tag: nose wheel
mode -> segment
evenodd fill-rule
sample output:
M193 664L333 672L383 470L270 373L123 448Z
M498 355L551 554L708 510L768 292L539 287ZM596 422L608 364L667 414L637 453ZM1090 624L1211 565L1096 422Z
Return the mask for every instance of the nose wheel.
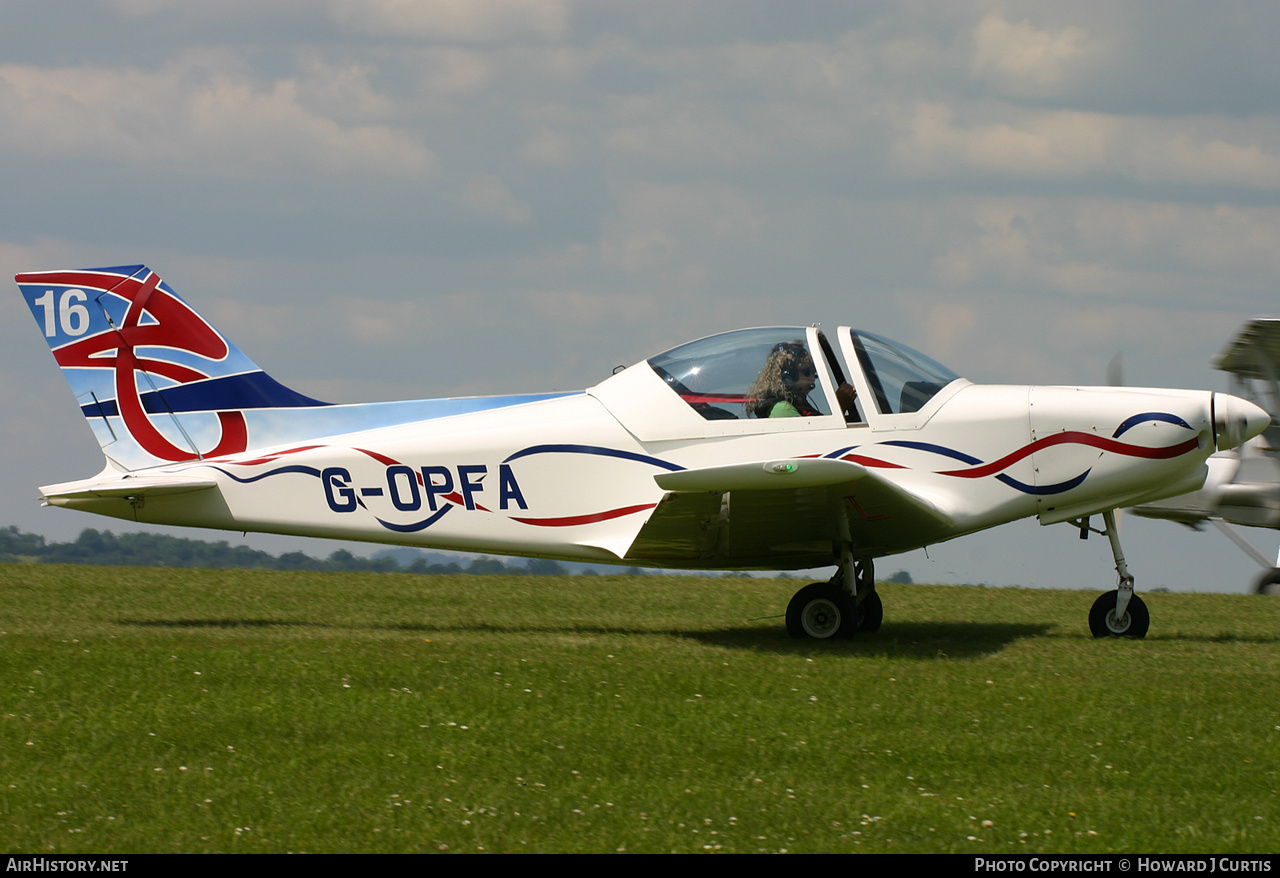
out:
M1146 636L1150 623L1150 616L1145 604L1134 592L1134 578L1128 571L1119 540L1118 530L1114 509L1103 513L1105 525L1104 534L1108 537L1119 577L1118 589L1103 594L1094 602L1089 613L1089 627L1094 638L1117 637L1140 639ZM1082 537L1087 535L1087 520L1081 528Z
M1116 613L1119 591L1117 590L1102 594L1093 604L1089 614L1089 626L1094 638L1115 637L1126 637L1140 639L1146 636L1150 623L1150 617L1145 604L1139 596L1131 595L1126 608L1120 615Z

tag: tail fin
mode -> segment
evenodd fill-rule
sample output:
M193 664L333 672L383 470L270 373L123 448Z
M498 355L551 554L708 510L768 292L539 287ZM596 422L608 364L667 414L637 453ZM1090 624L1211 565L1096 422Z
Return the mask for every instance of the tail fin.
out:
M328 405L286 388L267 375L198 314L145 265L17 274L16 279L107 458L126 470L238 453L254 447L246 412L254 410L312 408Z

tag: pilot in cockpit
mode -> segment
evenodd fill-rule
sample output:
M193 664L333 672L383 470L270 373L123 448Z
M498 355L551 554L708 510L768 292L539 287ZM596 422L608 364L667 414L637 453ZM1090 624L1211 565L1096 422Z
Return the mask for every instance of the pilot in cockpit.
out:
M817 377L813 358L802 341L780 342L773 347L758 377L747 391L745 405L749 413L757 418L798 417L810 417L824 414L809 398L816 385ZM853 411L854 389L843 383L837 391L837 398L846 413Z

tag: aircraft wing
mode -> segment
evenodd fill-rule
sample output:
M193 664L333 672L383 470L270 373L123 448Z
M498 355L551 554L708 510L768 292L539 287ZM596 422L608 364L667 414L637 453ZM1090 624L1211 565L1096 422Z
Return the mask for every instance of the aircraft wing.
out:
M692 469L658 475L654 480L667 492L639 533L625 556L629 560L696 567L713 560L720 566L776 568L789 562L793 568L832 564L834 542L851 541L858 551L877 556L934 542L953 522L938 502L886 479L854 462L825 458L801 458Z
M1212 363L1216 369L1248 378L1272 380L1280 373L1280 319L1268 318L1254 318L1243 325Z

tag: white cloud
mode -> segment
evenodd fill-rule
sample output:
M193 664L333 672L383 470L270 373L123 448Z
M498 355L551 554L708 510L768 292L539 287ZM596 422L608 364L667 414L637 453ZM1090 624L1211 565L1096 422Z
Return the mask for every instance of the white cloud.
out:
M479 43L513 39L553 40L563 36L569 21L569 8L566 0L327 0L327 8L333 21L349 30L383 36Z
M899 123L890 163L907 176L943 177L976 173L994 179L1062 179L1107 174L1158 185L1230 186L1280 188L1280 120L1265 117L1243 120L1210 117L1148 118L1062 110L1026 111L1006 106L965 108L974 115L1003 117L998 121L959 122L953 105L918 102Z
M481 94L493 84L495 73L490 55L479 50L437 46L421 50L414 50L411 54L412 60L409 64L415 77L419 91L428 98L445 101L472 98Z
M1147 149L1134 149L1129 156L1135 177L1159 183L1174 182L1209 185L1252 186L1274 188L1280 185L1280 150L1268 150L1255 143L1231 143L1210 133L1200 139L1178 130L1178 126L1163 123L1144 144ZM1280 129L1273 120L1265 123L1270 129L1267 139L1274 141Z
M522 159L532 164L555 167L568 165L577 153L574 138L564 132L555 130L546 126L540 126L527 140L521 150Z
M327 172L356 172L414 179L430 178L438 169L435 155L412 135L385 124L342 124L305 106L297 78L280 78L263 84L244 74L234 60L195 52L178 58L159 69L83 67L44 68L20 64L0 65L0 115L7 121L0 133L0 150L18 154L100 159L138 165L160 164L198 174L248 177L268 170L301 167Z
M356 343L369 346L400 345L417 337L420 327L433 325L437 322L431 306L421 301L391 301L351 297L339 302L331 302L330 307L340 315L351 337Z
M654 85L646 89L623 88L604 106L604 145L621 160L659 161L689 167L700 163L734 172L779 157L844 151L856 145L860 138L874 138L887 97L874 72L878 64L887 63L884 52L856 32L825 40L756 44L739 43L723 47L649 51L629 43L611 42L609 56L595 56L596 47L578 59L579 75L588 75L595 63L607 69L620 64Z
M638 271L681 262L689 258L691 245L726 238L751 239L761 234L764 222L761 212L744 194L730 187L711 183L686 186L645 183L635 183L617 192L618 212L605 222L601 243L602 258L605 264L629 271Z
M300 52L297 76L292 79L297 82L298 100L311 111L342 124L392 120L403 112L396 100L376 89L373 83L380 71L374 63L343 60L335 62L326 61L317 51Z
M1016 94L1036 94L1051 93L1066 80L1070 68L1086 56L1089 46L1089 35L1080 27L1068 26L1055 30L1037 29L1027 20L1011 24L1000 11L992 11L972 31L973 50L970 73L976 78L987 80L1003 90Z
M561 325L592 328L611 323L636 325L660 319L662 305L654 295L647 293L631 293L602 290L561 289L557 290L537 290L522 294L529 308L539 318Z
M501 178L491 174L480 174L473 177L465 186L461 196L463 205L479 216L498 219L507 222L521 224L528 222L532 213L530 205L514 196Z
M1014 120L964 126L956 123L954 109L946 105L921 102L910 111L895 148L893 162L907 174L942 175L961 170L974 170L1002 176L1058 177L1095 171L1105 167L1118 120L1100 114L1065 111L1030 113L1006 110Z
M776 148L775 136L761 135L754 125L735 121L720 110L703 107L697 103L672 96L646 96L625 98L614 106L614 121L604 138L609 151L628 157L650 159L679 164L710 163L723 167L754 162L773 154Z
M1033 297L990 290L956 292L908 291L899 294L900 306L919 314L963 315L965 322L951 325L939 320L927 320L928 334L919 344L922 350L975 381L986 382L1098 385L1106 383L1108 362L1118 353L1123 353L1127 385L1220 388L1223 380L1211 373L1209 361L1213 351L1227 340L1243 319L1232 303L1211 301L1173 304L1155 310L1146 305L1120 301L1096 301L1083 308L1078 301L1048 297Z
M944 288L1017 290L1033 296L1050 293L1088 301L1091 309L1102 299L1158 307L1202 307L1210 301L1230 302L1241 311L1268 310L1272 295L1271 280L1280 270L1280 209L1171 204L1100 198L1068 199L979 199L957 214L951 243L934 261L935 278Z
M83 262L85 248L83 243L41 237L29 244L22 244L6 241L0 241L0 270L10 276L20 271L39 271L87 267L87 263Z

